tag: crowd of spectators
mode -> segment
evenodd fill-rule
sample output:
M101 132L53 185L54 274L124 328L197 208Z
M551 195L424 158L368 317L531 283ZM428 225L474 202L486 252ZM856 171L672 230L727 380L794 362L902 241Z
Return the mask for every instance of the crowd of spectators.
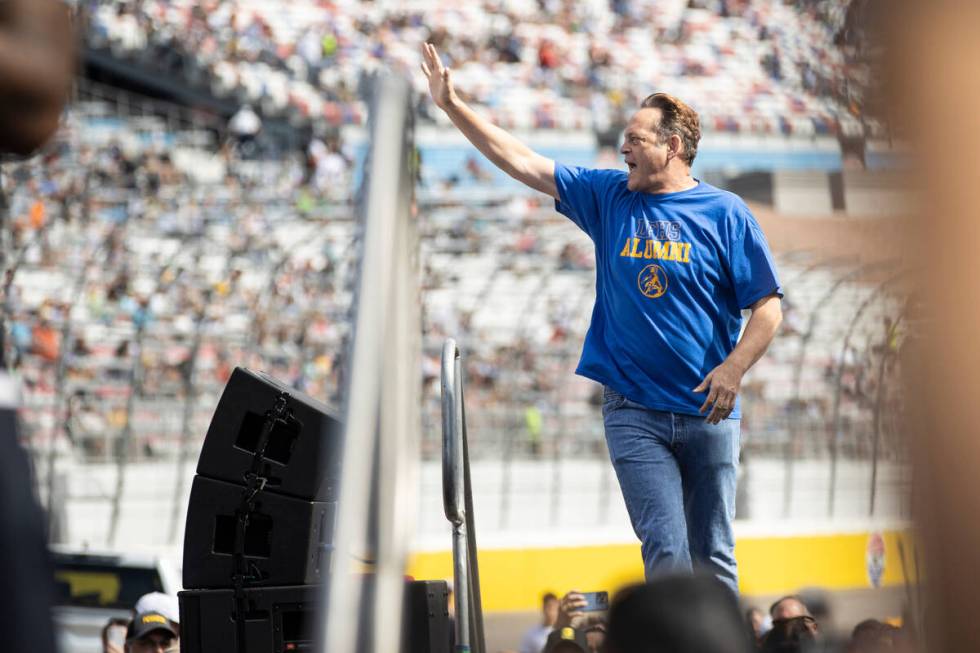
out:
M87 44L209 88L214 94L257 106L264 114L335 125L364 123L367 110L359 95L365 76L384 66L403 71L421 88L420 43L433 42L446 58L467 98L505 128L593 129L600 133L613 132L642 97L658 89L686 98L700 113L706 130L807 135L882 129L875 119L863 114L863 91L872 79L862 47L846 34L849 0L683 0L628 2L617 0L486 0L470 3L418 0L408 3L300 0L81 0L87 16ZM442 118L423 98L419 111L431 122Z
M753 605L744 610L732 592L711 576L697 573L662 577L647 583L629 585L615 593L610 604L597 609L587 604L584 594L574 590L560 598L549 592L542 597L542 621L526 631L516 652L505 651L501 653L654 653L663 651L701 653L911 653L916 650L917 633L910 616L860 620L848 633L835 630L828 625L831 616L819 596L813 599L820 610L811 609L806 596L786 595L773 602L766 613ZM102 653L141 653L145 651L179 651L180 617L176 597L156 592L140 597L129 619L109 619L102 631Z
M78 447L87 457L112 457L117 437L128 429L139 434L133 454L171 453L182 432L180 401L194 397L190 434L203 434L218 394L235 365L257 367L314 396L335 398L348 322L355 225L349 200L351 156L336 136L311 141L306 158L242 161L224 144L184 146L182 133L149 134L145 121L86 119L82 106L58 139L38 158L4 167L10 214L4 304L6 362L18 369L25 383L31 441ZM473 455L594 455L603 453L595 385L573 375L591 304L594 262L587 239L537 198L524 196L472 201L462 197L420 207L424 329L425 456L439 456L439 361L443 339L452 336L463 346ZM811 309L793 286L782 335L744 385L746 447L778 446L788 429L824 431L830 403L810 398L832 395L835 373L809 384L802 400L773 393L789 386ZM842 414L849 432L869 433L879 373L881 327L853 341L843 375ZM837 331L847 325L837 320L809 344L808 359L837 361ZM888 354L883 379L895 377L897 356ZM137 402L127 402L130 387L137 388ZM816 283L813 295L823 295L825 286ZM805 440L823 447L824 437Z
M614 596L608 611L588 611L584 596L576 591L567 592L560 600L550 592L542 598L542 622L530 628L522 639L518 653L652 653L664 651L711 653L861 653L912 652L917 650L917 631L909 616L861 620L848 632L840 632L830 627L831 615L822 598L816 595L812 599L797 595L786 595L774 601L767 612L752 605L740 611L739 602L730 591L709 575L696 574L663 577L650 582L624 587Z
M219 144L185 147L167 140L181 137L157 126L148 138L146 122L119 120L108 130L95 131L81 106L42 156L2 168L8 208L3 305L5 362L19 373L25 389L25 436L33 446L72 446L88 457L110 457L122 432L135 432L132 454L154 454L176 445L182 401L192 401L195 408L190 428L196 439L203 434L218 394L236 365L260 368L311 394L330 398L336 390L337 358L346 329L348 256L354 226L349 205L327 202L316 186L316 163L290 158L261 163L240 161ZM206 179L197 174L201 159L217 164L218 174ZM325 206L338 207L325 225Z

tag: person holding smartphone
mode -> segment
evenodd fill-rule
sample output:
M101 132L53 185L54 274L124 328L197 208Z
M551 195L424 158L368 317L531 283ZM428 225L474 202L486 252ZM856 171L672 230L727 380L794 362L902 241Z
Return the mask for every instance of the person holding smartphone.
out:
M561 646L568 646L577 645L584 653L593 653L602 650L605 634L605 615L609 605L608 593L604 591L592 592L581 592L573 590L564 595L559 603L558 614L553 630L548 637L544 650L548 653L557 653Z

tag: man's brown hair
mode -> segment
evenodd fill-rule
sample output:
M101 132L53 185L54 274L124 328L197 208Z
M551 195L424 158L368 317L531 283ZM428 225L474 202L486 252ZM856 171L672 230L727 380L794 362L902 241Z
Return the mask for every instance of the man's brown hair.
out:
M666 93L654 93L645 98L641 104L641 108L657 108L661 110L661 118L657 131L658 137L662 143L667 141L671 135L675 134L679 136L684 146L684 152L682 158L689 166L693 164L696 154L701 135L699 116L691 107L679 99Z

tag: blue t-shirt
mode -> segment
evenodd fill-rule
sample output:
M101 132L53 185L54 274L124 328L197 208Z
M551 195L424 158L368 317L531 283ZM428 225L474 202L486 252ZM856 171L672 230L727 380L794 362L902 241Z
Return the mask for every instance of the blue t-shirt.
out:
M692 392L710 371L726 359L737 343L741 325L741 311L767 295L782 293L765 236L741 198L700 181L696 187L675 193L655 194L628 191L626 172L555 165L555 182L560 196L556 209L573 220L594 241L596 254L596 301L581 357L576 373L594 380L651 409L696 415L708 394ZM739 401L729 417L740 417Z

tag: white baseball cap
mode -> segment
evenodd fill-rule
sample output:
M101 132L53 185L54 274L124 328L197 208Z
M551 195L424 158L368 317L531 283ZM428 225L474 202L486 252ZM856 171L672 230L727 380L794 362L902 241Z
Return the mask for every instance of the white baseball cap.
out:
M175 624L179 624L180 620L179 607L178 599L174 596L158 592L151 592L139 598L134 607L135 614L154 612L162 615Z

